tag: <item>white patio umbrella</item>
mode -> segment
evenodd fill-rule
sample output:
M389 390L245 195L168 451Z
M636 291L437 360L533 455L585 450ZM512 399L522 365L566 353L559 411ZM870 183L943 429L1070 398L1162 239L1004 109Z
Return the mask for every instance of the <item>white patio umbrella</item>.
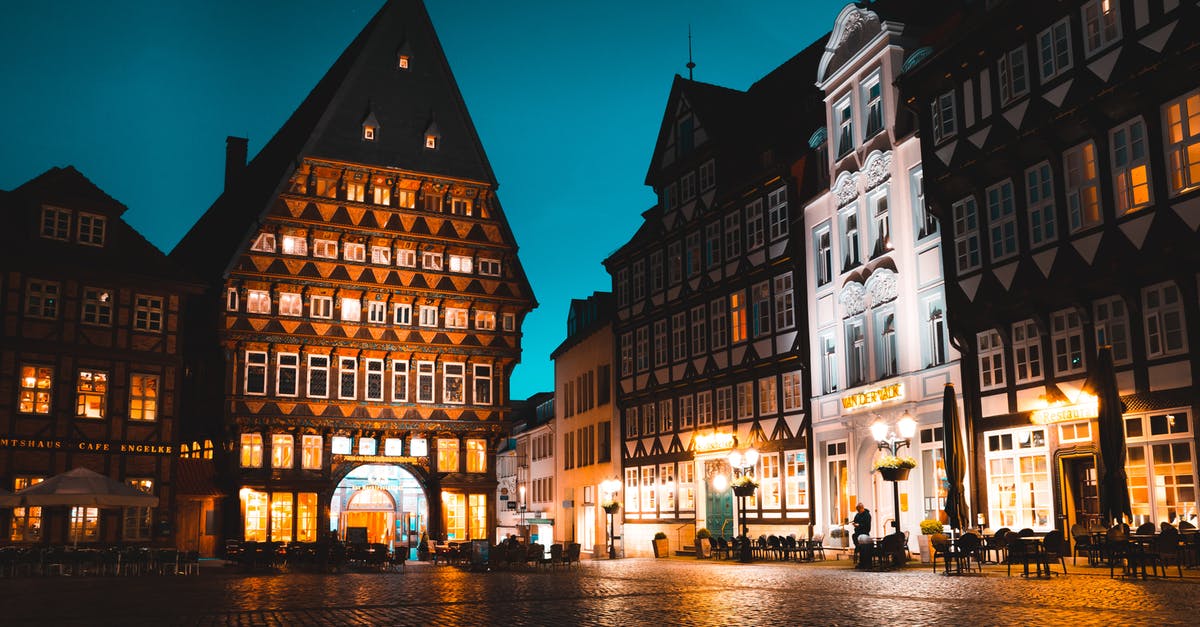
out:
M85 468L77 468L52 477L23 489L12 495L12 506L68 506L105 508L114 507L156 507L160 499L156 496L144 493L135 488Z

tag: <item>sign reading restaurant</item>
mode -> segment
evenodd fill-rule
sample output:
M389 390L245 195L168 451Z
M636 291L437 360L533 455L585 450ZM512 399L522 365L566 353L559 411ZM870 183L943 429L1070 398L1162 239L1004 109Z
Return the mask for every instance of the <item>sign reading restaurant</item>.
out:
M1070 405L1061 405L1032 411L1030 415L1031 423L1040 425L1081 420L1094 419L1098 417L1098 400L1093 397L1092 401L1087 401Z
M843 396L841 400L843 408L847 410L867 407L883 403L887 401L904 397L904 390L903 383L893 383L879 388L869 389Z
M702 434L695 437L694 444L694 448L695 452L707 452L731 449L737 444L736 438L732 433L722 432L716 432L708 434Z
M164 455L171 455L176 452L173 444L134 442L90 441L82 440L77 441L57 439L31 438L18 438L0 437L0 448L54 450L69 451Z

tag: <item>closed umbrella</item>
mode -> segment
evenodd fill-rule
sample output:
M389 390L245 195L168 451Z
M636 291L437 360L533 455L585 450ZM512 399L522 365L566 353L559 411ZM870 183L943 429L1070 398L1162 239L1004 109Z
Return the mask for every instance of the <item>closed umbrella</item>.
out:
M963 481L966 464L965 454L954 386L950 382L944 387L943 410L943 428L944 462L947 480L947 487L944 508L951 528L960 530L968 528L970 524L968 507L965 498L965 490Z
M1123 413L1123 405L1119 396L1110 346L1100 347L1096 362L1095 370L1090 378L1090 386L1098 401L1098 434L1101 456L1101 470L1099 490L1100 513L1106 524L1110 521L1119 522L1132 517L1127 478L1125 468L1126 452Z

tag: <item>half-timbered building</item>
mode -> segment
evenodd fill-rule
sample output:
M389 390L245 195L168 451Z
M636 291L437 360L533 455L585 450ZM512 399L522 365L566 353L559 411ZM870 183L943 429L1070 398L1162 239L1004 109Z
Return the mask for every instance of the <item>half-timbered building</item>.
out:
M516 244L496 195L497 183L430 20L420 0L387 1L278 132L248 164L236 140L231 143L226 190L174 250L172 257L200 271L211 289L197 307L212 319L216 337L195 342L199 393L194 410L229 441L224 464L236 502L228 533L243 540L312 542L329 530L349 541L413 545L426 533L431 541L487 538L495 524L495 445L507 426L509 377L520 356L520 323L535 302L517 255Z

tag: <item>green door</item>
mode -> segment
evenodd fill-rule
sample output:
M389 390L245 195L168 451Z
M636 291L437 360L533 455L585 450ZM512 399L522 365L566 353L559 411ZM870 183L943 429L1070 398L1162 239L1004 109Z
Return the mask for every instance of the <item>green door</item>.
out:
M706 516L705 525L714 537L722 537L730 539L736 534L733 523L733 502L732 491L727 485L723 491L717 491L713 486L713 478L720 474L728 478L728 468L718 460L710 460L705 462L705 479Z

